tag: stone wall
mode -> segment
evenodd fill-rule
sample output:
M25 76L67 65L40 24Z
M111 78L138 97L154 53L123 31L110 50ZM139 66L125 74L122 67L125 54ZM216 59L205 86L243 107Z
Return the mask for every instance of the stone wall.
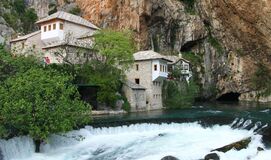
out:
M140 85L146 88L146 96L147 106L148 110L160 109L163 107L162 102L162 82L160 81L159 86L157 82L157 84L152 81L152 71L153 67L152 60L148 60L144 61L136 61L132 68L126 73L127 79L131 81L131 82L135 82L135 79L139 79L140 81ZM134 65L138 65L139 69L137 72L136 67L136 66Z

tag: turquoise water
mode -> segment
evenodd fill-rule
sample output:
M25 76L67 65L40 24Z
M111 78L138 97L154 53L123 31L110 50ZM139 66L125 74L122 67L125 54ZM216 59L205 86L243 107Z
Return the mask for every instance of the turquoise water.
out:
M254 121L260 121L263 123L271 123L271 105L269 104L245 103L239 102L237 103L202 103L194 105L192 108L183 109L167 110L161 110L145 112L133 113L122 115L113 115L98 117L94 117L94 126L116 126L124 124L136 123L145 122L152 122L156 123L163 122L191 122L200 120L207 123L214 124L228 124L232 122L235 118L239 118L250 119Z
M212 150L243 139L250 137L252 140L247 148L239 151L233 149L225 153L221 152L217 152L221 160L270 160L271 152L270 148L271 134L270 126L271 122L271 109L269 109L269 104L241 103L200 103L188 109L168 110L161 110L110 116L94 117L94 123L90 126L85 126L80 129L69 132L62 135L51 135L47 143L43 143L41 147L41 153L34 153L35 147L33 141L30 137L16 137L7 141L5 140L0 140L0 147L4 160L158 160L166 156L171 155L181 159L190 160L201 159ZM261 152L257 151L258 146L265 149Z

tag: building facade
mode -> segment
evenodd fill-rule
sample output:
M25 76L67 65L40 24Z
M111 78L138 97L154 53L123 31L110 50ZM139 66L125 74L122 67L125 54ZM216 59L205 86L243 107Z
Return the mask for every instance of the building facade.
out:
M127 80L128 81L133 83L134 84L139 85L145 88L145 94L146 98L141 99L145 99L145 103L140 102L141 106L138 106L138 108L145 108L145 110L151 110L160 109L163 107L162 98L162 90L163 80L167 78L168 76L168 62L172 62L163 56L153 51L142 51L134 54L134 58L135 62L131 68L126 72ZM128 94L128 90L126 89L125 88L124 92L127 97L129 97L128 100L133 98L131 98L131 96L135 98L136 94ZM135 102L129 101L132 105ZM133 105L130 106L134 107Z
M39 31L11 40L11 51L13 55L24 54L22 55L34 54L43 58L45 63L63 63L66 59L75 63L80 63L82 59L86 58L84 54L88 48L85 46L91 46L92 42L92 36L99 28L94 25L81 17L64 12L60 11L36 22L37 25L39 25L40 29ZM79 51L84 53L78 53ZM81 48L80 50L77 48Z

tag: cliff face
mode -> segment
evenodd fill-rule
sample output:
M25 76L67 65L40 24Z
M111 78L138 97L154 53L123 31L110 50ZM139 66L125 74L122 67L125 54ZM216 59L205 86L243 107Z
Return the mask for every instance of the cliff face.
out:
M241 1L237 0L205 0L195 1L193 10L187 11L187 4L179 0L76 0L76 2L83 12L84 17L90 20L101 27L109 27L117 29L132 29L136 34L137 41L140 49L147 49L154 48L161 53L170 54L181 51L185 57L186 52L193 52L201 57L201 64L197 68L204 89L203 96L207 98L213 96L209 93L216 91L218 97L223 94L234 92L240 93L242 99L248 100L253 98L246 95L253 91L251 85L251 78L257 67L257 63L270 63L271 35L271 2L259 0L252 1L248 0Z

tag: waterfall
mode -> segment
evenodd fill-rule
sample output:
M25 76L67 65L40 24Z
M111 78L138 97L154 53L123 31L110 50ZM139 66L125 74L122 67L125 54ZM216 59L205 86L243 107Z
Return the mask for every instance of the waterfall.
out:
M35 150L35 146L33 140L30 138L26 136L22 136L24 137L16 137L12 139L8 140L0 140L0 149L4 160L9 160L20 157L21 158L25 158L29 157L33 154ZM1 158L1 154L0 156Z
M100 160L108 160L114 159L125 160L135 159L146 160L158 160L168 155L174 156L180 159L192 160L197 159L201 159L213 149L221 147L248 137L251 137L252 140L247 149L240 151L232 150L226 153L218 153L222 160L239 160L254 156L255 160L260 157L264 160L262 157L266 157L271 155L269 150L259 154L257 154L257 147L265 147L262 143L262 136L256 133L251 129L243 129L249 126L257 126L256 130L266 126L258 123L253 124L251 120L237 119L230 125L216 125L206 128L197 123L191 123L151 124L136 124L127 126L96 128L88 126L79 130L72 131L63 135L51 135L48 140L48 144L41 144L41 153L34 153L35 147L32 139L28 137L18 137L8 140L0 140L0 148L5 160L87 160L91 159Z

